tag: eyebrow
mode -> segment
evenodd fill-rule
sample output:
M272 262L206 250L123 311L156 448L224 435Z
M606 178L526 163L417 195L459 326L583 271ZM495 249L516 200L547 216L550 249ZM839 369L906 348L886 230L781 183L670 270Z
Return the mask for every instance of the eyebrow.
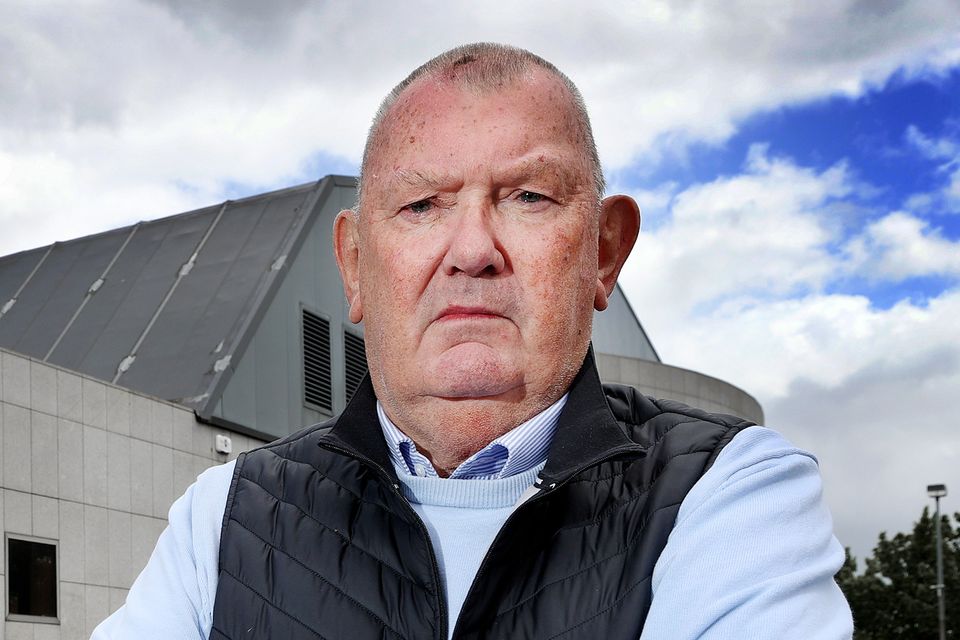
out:
M413 188L420 188L425 187L438 190L441 186L450 182L450 178L429 172L418 170L412 170L398 169L394 172L394 176L401 182Z

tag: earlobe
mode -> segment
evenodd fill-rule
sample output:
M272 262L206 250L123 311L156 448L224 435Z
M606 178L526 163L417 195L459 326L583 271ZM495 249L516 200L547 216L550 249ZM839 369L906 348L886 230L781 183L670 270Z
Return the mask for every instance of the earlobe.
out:
M352 210L343 210L338 215L334 224L333 241L334 251L341 277L345 294L349 307L349 320L354 323L358 323L363 319L362 299L359 276L359 245L357 217Z
M608 307L608 298L613 290L620 272L636 241L640 227L640 211L635 201L627 195L615 195L604 199L601 205L598 240L598 276L594 304L595 310L602 311Z

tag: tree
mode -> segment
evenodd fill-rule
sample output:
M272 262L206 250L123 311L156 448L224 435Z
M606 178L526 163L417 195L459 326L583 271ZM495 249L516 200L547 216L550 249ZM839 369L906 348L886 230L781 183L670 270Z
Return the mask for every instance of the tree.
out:
M938 640L938 618L936 590L932 587L936 582L935 520L925 507L911 534L898 533L891 539L882 531L872 555L866 558L864 573L857 575L857 560L848 551L845 562L836 577L852 608L856 630L854 640ZM953 515L956 527L948 514L941 515L943 547L947 637L960 638L960 512Z

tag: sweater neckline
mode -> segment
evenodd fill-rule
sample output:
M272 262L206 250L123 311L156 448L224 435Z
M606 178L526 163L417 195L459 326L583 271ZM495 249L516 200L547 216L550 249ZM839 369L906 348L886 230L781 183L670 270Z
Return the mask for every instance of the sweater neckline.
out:
M404 495L410 502L424 505L472 509L506 508L514 506L524 491L535 483L539 472L545 467L543 462L528 470L505 478L495 479L459 479L415 476L396 464L395 469Z

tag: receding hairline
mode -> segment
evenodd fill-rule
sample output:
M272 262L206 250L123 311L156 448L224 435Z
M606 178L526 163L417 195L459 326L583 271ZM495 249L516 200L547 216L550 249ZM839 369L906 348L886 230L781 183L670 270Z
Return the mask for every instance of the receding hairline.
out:
M484 42L464 45L447 51L419 66L391 90L383 100L374 118L366 140L357 187L357 202L354 208L358 214L362 198L363 182L371 157L382 148L386 137L385 130L390 112L407 89L421 78L431 78L450 83L462 90L483 94L520 82L533 71L541 69L560 82L566 90L575 120L580 130L583 149L593 168L593 181L598 203L603 196L605 183L587 111L582 95L574 83L552 63L529 51L508 45Z

